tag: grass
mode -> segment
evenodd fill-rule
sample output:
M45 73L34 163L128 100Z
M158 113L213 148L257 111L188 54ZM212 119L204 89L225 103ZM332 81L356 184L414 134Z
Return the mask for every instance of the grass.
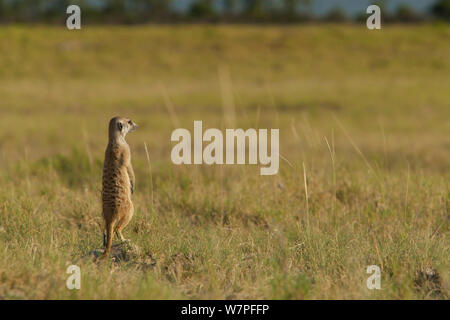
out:
M89 27L72 32L59 27L33 26L4 26L0 28L0 182L0 299L172 299L176 298L275 299L449 299L449 243L448 239L450 143L450 46L448 25L386 26L380 31L370 31L361 26L189 26ZM128 137L136 173L135 216L123 233L155 260L154 268L142 268L130 261L115 265L99 265L79 258L101 245L101 168L107 140L107 121L114 115L126 115L139 124L139 129ZM204 128L280 128L280 173L274 176L260 176L258 166L175 166L170 162L170 132L179 126L193 131L193 120L202 120ZM82 274L81 290L66 290L66 268L72 264L80 265ZM382 267L381 290L366 289L367 267L372 264ZM433 270L434 277L426 276L426 268Z

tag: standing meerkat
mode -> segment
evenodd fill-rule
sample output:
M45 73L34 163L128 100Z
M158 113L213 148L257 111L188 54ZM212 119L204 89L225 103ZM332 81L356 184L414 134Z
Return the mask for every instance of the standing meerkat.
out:
M129 119L121 117L113 117L109 123L109 139L105 154L102 183L102 214L104 219L105 229L103 236L103 241L105 250L101 258L106 258L109 254L112 246L113 234L115 232L121 241L128 241L122 236L122 231L132 218L134 210L133 204L131 200L131 196L134 191L135 183L135 177L131 162L131 157L130 148L125 139L126 134L135 130L138 126Z

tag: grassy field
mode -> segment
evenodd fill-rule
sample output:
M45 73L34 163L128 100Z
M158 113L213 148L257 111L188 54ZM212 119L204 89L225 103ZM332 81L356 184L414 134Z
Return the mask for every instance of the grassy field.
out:
M0 34L0 299L172 299L176 298L273 299L449 299L450 112L450 26L386 26L380 31L370 31L362 26L182 26L86 27L79 31L40 26L1 26ZM81 257L101 246L101 168L107 140L107 122L116 114L129 117L139 124L139 130L128 136L137 182L134 198L135 216L123 234L143 251L125 262L99 265ZM259 166L174 166L170 159L172 130L181 127L193 130L193 120L203 120L203 128L280 128L280 172L274 176L259 176ZM72 264L80 265L82 274L81 290L66 289L66 268ZM366 286L368 264L382 267L381 290L369 290ZM150 165L147 161L144 143L148 146Z

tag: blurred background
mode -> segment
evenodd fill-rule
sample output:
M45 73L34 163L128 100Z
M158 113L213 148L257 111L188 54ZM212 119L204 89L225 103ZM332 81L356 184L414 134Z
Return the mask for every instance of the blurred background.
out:
M332 299L339 298L448 299L448 229L450 198L450 0L376 1L382 9L382 30L367 30L365 10L371 1L350 0L196 1L119 0L51 1L0 0L0 229L0 298L83 298L87 299L116 298L215 298ZM137 212L123 234L143 250L136 259L127 259L109 271L79 258L101 246L101 179L108 121L115 115L130 117L140 128L128 136L137 183L133 201ZM179 128L193 129L193 120L203 120L203 128L280 128L280 172L273 176L260 176L258 165L214 166L175 166L170 159L172 130ZM83 271L82 290L68 291L65 286L67 264L80 263ZM382 290L367 290L365 268L374 263L383 269ZM66 29L67 5L80 4L82 30Z
M383 14L383 20L387 22L415 22L433 19L449 20L450 5L448 0L379 0L375 1L345 0L198 0L58 0L51 1L45 0L29 1L25 0L0 0L0 22L49 22L56 23L64 20L60 13L71 4L77 4L82 6L84 23L120 23L131 24L151 22L164 22L168 23L183 22L220 22L285 23L320 21L336 22L355 21L366 21L366 8L371 4L376 4L381 7Z

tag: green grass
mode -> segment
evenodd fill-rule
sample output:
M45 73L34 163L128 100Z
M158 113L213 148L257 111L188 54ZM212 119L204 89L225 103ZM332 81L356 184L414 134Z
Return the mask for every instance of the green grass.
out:
M180 298L367 299L449 299L449 263L450 137L450 28L446 26L386 26L380 31L370 31L361 26L182 26L88 27L72 32L62 28L38 26L4 26L0 28L0 240L0 298L43 299L166 299ZM135 217L123 233L157 261L153 268L142 268L130 261L115 266L99 265L79 258L101 246L101 168L107 140L107 121L115 115L126 115L139 124L139 129L128 137L136 174ZM174 166L170 159L172 130L180 126L193 131L193 120L203 120L203 128L280 128L280 153L291 165L282 159L278 176L260 176L258 166ZM82 289L71 291L65 288L67 266L78 263L82 273ZM382 267L381 290L366 289L366 267L373 264ZM430 267L438 276L428 281L421 274ZM150 173L143 143L147 143L151 165ZM308 195L306 202L304 168L306 172ZM234 108L234 121L229 113Z

